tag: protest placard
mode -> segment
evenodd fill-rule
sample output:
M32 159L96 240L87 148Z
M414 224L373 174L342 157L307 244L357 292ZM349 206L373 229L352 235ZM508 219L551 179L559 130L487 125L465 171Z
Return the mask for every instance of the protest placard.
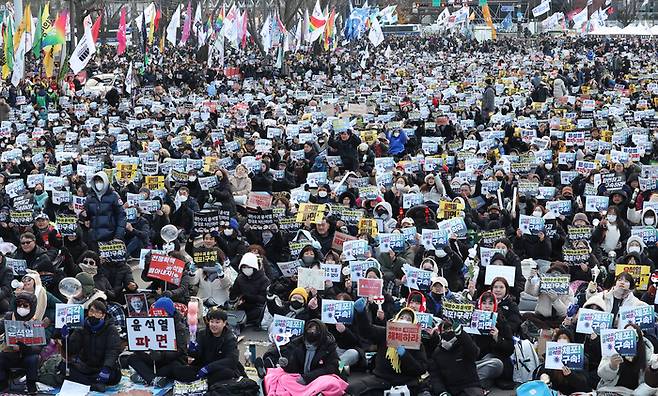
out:
M333 249L338 252L342 252L343 248L344 242L354 240L358 239L357 238L348 234L343 233L338 231L334 232L334 237L332 243L332 249Z
M403 271L406 276L406 281L405 285L411 289L419 290L424 291L429 291L431 284L431 279L434 274L432 271L427 271L405 264L403 267Z
M369 268L374 267L379 269L380 267L379 263L375 260L357 260L353 261L350 261L349 265L350 271L350 278L353 283L357 283L359 279L365 277L366 272Z
M202 247L200 248L195 248L193 254L193 261L197 267L214 266L218 261L218 250L214 249Z
M638 325L643 330L653 329L655 324L655 318L654 307L649 305L644 305L642 306L623 306L619 308L619 317L617 325L617 329L623 329L630 323Z
M420 323L422 331L423 330L429 330L434 327L435 323L435 318L431 313L427 313L415 312L416 319L416 323ZM438 318L436 318L436 320L441 320Z
M302 263L301 260L291 260L293 261L281 262L277 262L277 265L281 271L284 277L290 278L291 277L297 275L298 268L300 267Z
M376 219L367 218L360 218L358 221L358 233L364 233L372 237L378 236L378 228Z
M635 356L637 352L637 335L635 329L601 329L601 334L600 338L601 346L601 352L602 356L607 357L617 354L624 356Z
M216 210L205 209L194 213L193 224L193 230L200 234L206 233L214 231L219 231L220 223L219 212Z
M185 265L184 261L170 256L154 253L152 252L148 271L147 275L149 278L161 280L171 284L180 285L182 278Z
M483 247L481 247L480 250L480 264L485 267L489 265L493 256L498 253L502 255L504 255L503 250L501 249L495 249Z
M360 278L357 282L358 287L357 290L357 295L360 297L377 297L382 296L383 283L383 279L378 279Z
M341 323L348 324L352 323L354 301L335 300L327 299L322 299L321 319L323 323L331 324Z
M554 292L559 295L564 295L569 293L570 275L552 275L550 276L546 275L541 277L540 284L540 292L545 293Z
M315 269L300 267L297 269L297 273L298 279L297 286L303 288L313 288L317 290L325 290L325 273L323 269Z
M208 383L206 379L202 379L189 383L174 381L173 396L205 396L208 392Z
M321 223L324 219L325 214L327 210L327 206L323 204L301 203L299 209L296 215L297 222L304 223L308 222L312 224L316 224Z
M31 346L46 345L47 341L45 333L45 327L41 320L27 321L5 320L4 325L6 344L9 346L19 346L20 343L26 346Z
M656 228L652 226L633 226L631 229L631 236L639 236L647 246L655 245L657 240L657 235Z
M485 268L485 285L490 285L494 278L498 277L502 277L506 279L509 285L513 285L515 278L515 267L506 266L500 265L490 265Z
M470 328L477 330L482 334L486 334L493 329L496 325L497 318L498 314L496 312L479 310L473 310L471 318Z
M252 212L247 214L247 223L252 229L257 231L269 229L274 224L273 215L273 211L270 209L266 210L263 210L256 213Z
M126 246L123 241L117 240L107 242L98 242L99 248L99 254L100 258L109 262L121 262L125 260L126 254Z
M11 268L14 276L24 276L27 272L27 264L26 260L22 259L16 259L8 257L5 257L5 265L9 268Z
M273 318L269 333L271 337L272 336L283 334L288 335L291 337L302 335L304 331L305 321L298 319L290 318L276 314L275 314Z
M469 327L471 323L472 319L472 315L474 311L474 307L473 303L453 301L455 300L444 299L442 309L442 316L447 319L450 319L454 325L460 324L465 327Z
M627 272L630 273L635 281L637 290L647 290L649 282L650 274L650 267L646 265L634 265L617 263L615 269L615 277L623 272Z
M464 218L460 217L455 217L450 219L439 222L437 226L439 230L444 230L450 235L454 234L459 238L465 237L467 232L467 227L465 223Z
M585 308L580 308L578 312L576 332L583 334L590 334L594 333L599 334L601 330L612 328L613 320L613 314Z
M489 231L484 231L479 233L480 238L479 245L480 247L493 248L496 241L500 239L505 237L505 229L496 229Z
M519 228L523 234L528 235L537 235L541 232L544 232L544 219L540 217L529 216L521 214L519 217Z
M341 275L342 271L342 264L332 264L322 263L320 266L323 271L324 269L325 279L333 282L340 282Z
M56 303L55 324L55 328L60 329L65 325L71 328L79 328L83 326L84 322L84 308L82 304L64 304Z
M421 242L424 247L429 250L435 250L440 249L448 245L449 236L448 232L444 230L434 229L427 229L423 228L421 232Z
M177 349L176 344L176 338L174 318L168 317L135 317L127 319L127 328L128 350L133 351L174 351Z
M367 240L359 239L355 239L353 240L345 241L343 244L343 254L346 261L357 260L362 260L366 258L366 254L370 252L370 248Z
M413 324L411 323L402 323L389 320L386 326L386 336L387 346L395 348L401 346L411 350L416 350L420 349L421 339L421 327L420 323Z
M591 239L592 230L593 228L589 226L576 227L574 226L568 226L568 240L573 241L585 240L588 241Z
M590 253L589 249L563 249L563 261L571 265L578 265L584 263L589 263Z
M25 211L20 211L10 210L10 222L20 226L33 226L33 210Z
M62 236L72 236L76 235L77 228L78 224L76 216L62 215L61 214L56 216L56 220L57 228Z
M582 370L584 366L584 344L570 343L546 342L546 349L545 368L548 369L561 370L565 366L573 370Z
M247 198L246 207L252 209L268 209L271 207L272 199L272 195L266 193L250 192Z

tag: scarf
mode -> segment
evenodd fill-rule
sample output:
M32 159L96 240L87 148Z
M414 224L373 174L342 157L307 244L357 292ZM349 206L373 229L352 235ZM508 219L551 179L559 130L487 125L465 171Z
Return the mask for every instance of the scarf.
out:
M387 347L386 357L390 362L393 369L396 373L401 373L400 358L395 347Z
M311 368L311 364L314 357L316 353L317 347L316 345L311 344L307 342L305 342L306 350L304 366L304 374L306 374L310 372Z

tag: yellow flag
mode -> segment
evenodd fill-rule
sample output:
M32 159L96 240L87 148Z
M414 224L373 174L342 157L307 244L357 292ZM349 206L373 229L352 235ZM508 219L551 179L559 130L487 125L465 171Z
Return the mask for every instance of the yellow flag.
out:
M21 39L23 34L27 32L27 33L31 33L31 25L32 17L30 9L30 3L25 8L23 17L20 24L17 29L13 37L14 44L14 48L18 48Z
M484 19L487 25L491 28L492 32L492 39L495 40L496 38L496 31L493 25L493 24L488 4L484 4L482 7L482 11Z
M165 43L165 35L163 34L160 40L159 49L161 54L164 53Z
M11 71L6 63L2 67L2 75L3 79L7 79L11 73Z
M61 44L53 46L46 50L44 55L43 62L46 77L51 78L54 74L54 53L60 50Z

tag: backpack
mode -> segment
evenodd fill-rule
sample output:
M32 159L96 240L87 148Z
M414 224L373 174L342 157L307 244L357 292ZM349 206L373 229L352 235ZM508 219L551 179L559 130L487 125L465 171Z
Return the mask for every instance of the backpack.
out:
M522 384L516 390L516 396L556 396L558 392L549 389L548 385L541 381L533 381Z
M520 340L515 337L514 352L510 357L513 365L513 381L519 383L524 383L532 380L533 373L540 363L539 358L532 344L529 340Z
M222 396L226 395L239 396L258 396L261 390L259 385L252 379L245 377L239 377L241 378L227 380L215 383L209 386L208 392L205 394L208 396Z

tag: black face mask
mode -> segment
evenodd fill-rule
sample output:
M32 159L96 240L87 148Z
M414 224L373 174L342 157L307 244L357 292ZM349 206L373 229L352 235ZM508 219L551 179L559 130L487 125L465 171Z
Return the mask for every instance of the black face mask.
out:
M497 213L493 213L489 214L489 219L491 220L495 220L499 219L499 214Z
M314 332L307 332L305 336L306 341L312 344L313 344L319 341L320 337L320 334L316 331L312 331Z
M100 322L101 319L97 318L98 317L93 317L89 316L87 319L87 320L91 326L97 326Z
M290 302L290 306L294 309L297 310L301 309L304 305L304 303L296 300Z

